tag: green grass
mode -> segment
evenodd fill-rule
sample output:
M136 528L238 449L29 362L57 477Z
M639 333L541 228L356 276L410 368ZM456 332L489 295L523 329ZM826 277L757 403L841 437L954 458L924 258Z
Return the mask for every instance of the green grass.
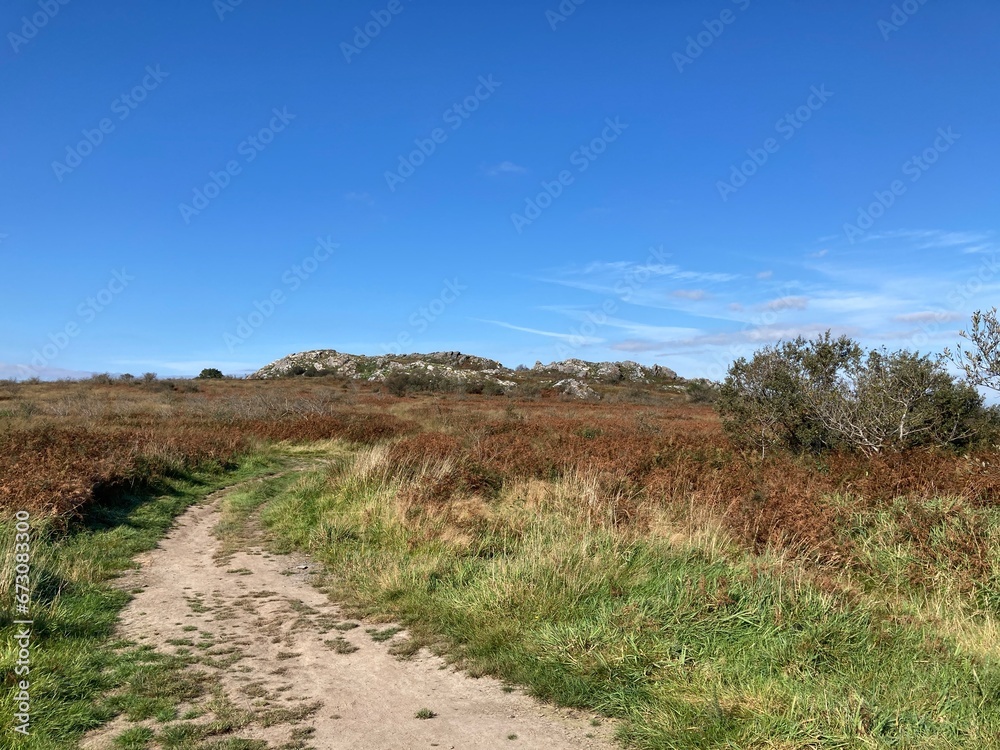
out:
M324 641L325 644L339 654L349 654L358 651L359 649L344 638L339 636L333 639Z
M0 692L0 713L4 718L2 746L37 749L76 747L82 734L123 713L131 720L153 719L160 722L174 720L178 703L200 695L203 688L194 675L181 672L187 660L156 653L151 647L116 642L113 633L119 612L132 596L114 586L114 578L133 566L135 554L153 548L181 512L218 488L270 472L279 465L277 455L262 454L244 458L234 472L203 471L163 480L140 492L121 494L114 499L89 508L82 520L63 530L52 523L32 523L31 561L32 597L31 733L26 739L9 731L15 692L9 679ZM12 565L5 564L0 587L0 623L6 633L12 633ZM11 676L17 656L12 637L6 637L0 652L0 671ZM9 563L13 549L13 525L4 523L0 527L0 558ZM148 734L138 728L117 738L117 747L143 747Z
M403 623L414 638L438 645L473 674L492 674L563 705L590 709L619 720L619 738L639 748L1000 748L1000 668L996 642L977 649L967 646L990 632L988 612L961 609L960 599L951 600L966 632L966 644L956 636L956 620L924 616L912 589L901 605L896 593L868 582L861 587L829 570L825 580L774 556L754 556L722 540L709 543L692 531L681 543L664 535L637 535L586 522L570 505L531 509L512 493L496 498L478 517L450 523L444 511L407 513L380 474L351 471L346 462L332 476L319 472L297 478L275 494L251 488L240 502L241 513L261 505L261 519L274 535L276 550L301 549L319 557L336 575L334 594L362 613ZM881 567L895 552L887 539L872 554ZM975 600L988 601L1000 579L981 585ZM953 570L942 565L938 584L947 591ZM879 535L878 519L867 519L870 537ZM924 603L936 595L927 589Z
M391 626L383 629L372 628L366 630L373 641L382 642L389 640L404 629L397 626Z

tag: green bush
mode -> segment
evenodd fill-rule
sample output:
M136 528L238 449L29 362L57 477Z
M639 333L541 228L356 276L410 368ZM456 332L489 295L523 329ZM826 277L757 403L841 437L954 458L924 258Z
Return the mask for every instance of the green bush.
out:
M220 370L216 368L204 368L198 376L199 379L222 379L224 376Z
M704 403L709 404L714 403L718 400L720 393L720 385L712 381L705 379L696 379L688 382L685 387L685 394L688 401L692 403Z
M441 375L435 373L423 371L395 371L385 377L384 386L392 395L403 396L412 392L449 392L457 390L457 384Z
M909 351L866 350L844 335L834 340L829 332L813 340L797 339L758 351L750 361L740 358L730 368L716 404L727 432L736 442L765 451L767 447L782 447L796 452L817 451L836 448L858 451L868 454L931 445L963 445L971 441L990 418L976 389L968 383L956 380L943 369L942 363Z

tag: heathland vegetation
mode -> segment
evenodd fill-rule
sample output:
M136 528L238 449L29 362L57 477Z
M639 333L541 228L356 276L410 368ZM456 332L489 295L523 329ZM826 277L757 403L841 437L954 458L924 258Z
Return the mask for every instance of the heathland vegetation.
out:
M149 685L183 667L111 641L114 614L128 596L110 583L136 550L151 545L173 515L239 470L242 477L275 471L292 442L312 445L327 461L234 494L226 509L231 520L258 514L275 550L301 550L329 564L331 592L359 613L404 623L412 637L401 656L428 646L475 674L493 674L564 705L590 707L617 721L621 740L641 748L753 747L757 748L1000 748L1000 470L995 416L971 389L930 360L901 353L865 352L850 341L825 338L782 345L736 363L719 391L701 382L681 390L629 385L592 402L541 387L500 393L431 393L334 377L164 382L148 379L0 385L0 485L6 517L25 509L36 519L34 600L39 660L39 747L69 747L82 730L120 713L145 711L169 728L179 719ZM12 565L6 563L0 598L9 620ZM14 651L6 645L1 666L9 672ZM153 700L145 709L124 694Z

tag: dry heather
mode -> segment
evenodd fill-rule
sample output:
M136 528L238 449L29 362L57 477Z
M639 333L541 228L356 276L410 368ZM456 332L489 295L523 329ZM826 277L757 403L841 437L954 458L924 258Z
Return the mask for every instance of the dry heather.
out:
M732 535L754 552L773 545L823 564L842 564L855 553L844 527L862 515L891 510L899 500L913 500L899 516L898 531L936 562L970 569L986 565L975 529L977 514L1000 498L1000 459L994 451L967 455L935 451L865 457L848 454L803 459L779 454L763 458L732 448L711 408L662 399L660 405L573 403L554 397L529 400L471 396L396 398L384 393L360 391L348 383L311 379L272 381L9 384L0 387L0 508L20 508L56 515L72 513L102 492L206 463L225 466L263 441L309 442L336 438L359 444L390 443L388 458L394 474L411 480L404 494L417 505L441 505L463 496L495 497L509 483L585 475L616 523L642 530L657 509L698 504L719 512ZM927 508L925 500L942 497L952 502ZM441 465L436 472L421 471L428 462Z
M366 404L345 389L285 383L157 381L150 383L76 383L6 384L0 387L0 511L29 510L33 515L64 516L72 514L103 493L208 464L227 469L240 456L251 452L263 441L307 442L333 437L368 444L406 432L407 424Z

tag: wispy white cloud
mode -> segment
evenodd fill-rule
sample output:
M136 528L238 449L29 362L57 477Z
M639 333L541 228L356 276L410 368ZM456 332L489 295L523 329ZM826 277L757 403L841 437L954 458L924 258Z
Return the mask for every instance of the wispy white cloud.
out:
M604 343L604 339L563 332L555 332L514 325L506 322L487 319L472 318L473 320L498 326L513 330L557 339L582 345Z
M506 160L487 169L487 175L494 177L506 174L523 174L528 171L526 168L510 161Z
M644 263L625 261L596 261L579 267L550 271L548 275L536 280L588 292L629 305L660 310L679 310L694 315L725 320L733 320L732 312L717 304L702 304L714 296L711 290L701 285L722 285L740 278L739 274L714 271L697 271L685 269L678 265L650 260Z
M705 300L708 296L706 291L702 289L678 289L671 292L671 296L682 299L697 301Z
M618 280L634 283L647 283L654 277L673 280L723 283L739 279L739 274L711 271L694 271L684 269L678 265L652 262L640 263L629 261L613 261L609 262L595 261L578 268L559 270L552 276L542 279L556 284L573 285L582 277L588 277L598 279L593 283L610 290Z
M551 272L542 281L595 293L618 304L614 317L603 320L596 335L606 336L602 354L612 358L615 352L627 352L705 367L706 357L714 360L713 368L762 346L801 336L814 337L826 331L849 335L871 346L883 343L904 348L940 347L956 339L955 324L1000 292L994 265L959 253L989 249L992 235L981 232L923 232L885 233L884 243L848 250L836 244L818 244L820 260L808 258L817 245L803 249L798 258L772 266L766 259L756 270L737 264L729 274L723 260L705 270L691 270L662 253L644 263L621 261L597 261ZM912 252L920 245L946 247L953 260L934 271L913 263ZM596 310L601 300L584 298L572 304L542 309L583 322L588 310ZM628 296L619 292L624 283Z
M664 343L671 342L697 335L703 333L701 329L689 327L655 325L609 316L602 320L602 325L612 329L625 331L629 339L658 341ZM579 320L586 320L586 315L580 315Z
M941 310L937 311L928 310L895 315L892 320L899 322L917 323L938 322L951 322L964 319L965 316L953 311Z
M764 308L771 311L792 310L803 310L807 308L809 301L807 297L801 296L784 296L779 298L771 300L764 304Z
M865 242L884 240L893 240L898 239L911 241L916 249L953 248L981 244L991 239L992 233L973 231L962 231L928 230L896 230L872 234L865 238Z
M686 339L670 342L674 346L684 347L727 346L738 344L750 345L757 347L799 337L813 338L830 329L835 335L857 335L858 329L848 326L832 326L814 323L800 325L772 326L752 326L736 331L706 333Z
M631 339L613 343L610 348L616 351L621 351L635 353L645 353L658 350L662 350L664 346L664 342Z

